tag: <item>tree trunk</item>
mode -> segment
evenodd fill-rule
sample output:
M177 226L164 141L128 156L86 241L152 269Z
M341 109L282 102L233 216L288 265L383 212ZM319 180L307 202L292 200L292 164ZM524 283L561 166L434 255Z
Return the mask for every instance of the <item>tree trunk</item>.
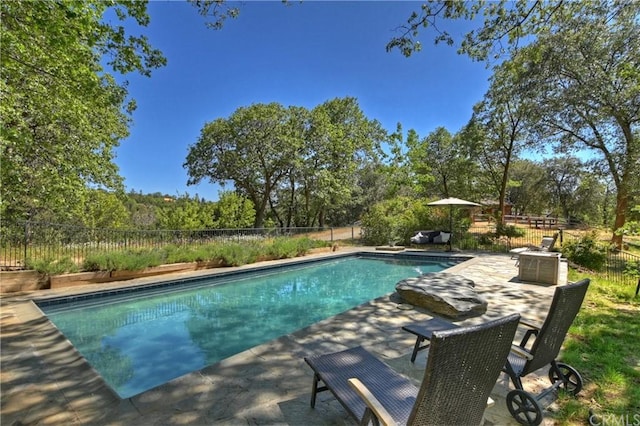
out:
M268 196L264 196L260 199L253 199L254 204L256 211L256 215L254 221L254 228L262 228L264 224L264 220L265 216L266 208L268 201Z
M617 249L622 250L623 235L615 232L620 228L623 227L626 221L626 213L628 205L628 196L626 188L623 184L618 189L616 200L616 212L612 235L611 242Z

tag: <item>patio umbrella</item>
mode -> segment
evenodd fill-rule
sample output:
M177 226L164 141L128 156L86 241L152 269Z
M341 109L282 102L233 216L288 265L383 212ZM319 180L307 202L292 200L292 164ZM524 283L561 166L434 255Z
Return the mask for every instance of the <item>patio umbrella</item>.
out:
M453 224L452 216L453 206L466 206L468 207L481 206L481 204L476 203L469 201L464 200L450 197L432 202L427 204L429 206L449 206L449 211L450 225L449 230L451 234L449 240L449 247L453 247L452 246L451 242L453 238L453 229L452 222Z

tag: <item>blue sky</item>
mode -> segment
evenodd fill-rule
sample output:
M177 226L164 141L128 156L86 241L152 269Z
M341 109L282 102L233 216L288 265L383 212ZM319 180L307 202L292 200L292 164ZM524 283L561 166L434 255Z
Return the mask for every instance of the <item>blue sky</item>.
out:
M287 5L274 1L247 2L240 5L241 11L237 19L227 20L223 30L206 29L205 20L194 7L183 1L150 1L148 8L151 21L148 27L135 31L145 34L154 47L160 49L168 60L167 66L153 72L151 78L129 75L129 93L138 103L130 136L121 142L116 160L128 190L175 195L187 193L216 201L221 187L207 182L187 187L188 176L183 166L189 146L195 143L205 123L230 116L237 108L253 104L274 102L311 108L336 97L354 96L368 119L377 119L391 133L399 121L405 131L415 129L422 138L441 125L454 133L468 122L474 104L481 100L488 87L490 72L483 63L473 62L465 56L458 55L454 47L433 45L432 36L423 34L423 51L407 59L397 51L385 52L386 43L396 34L395 30L420 6L420 2L331 2L309 1ZM459 38L470 24L458 23L448 31Z

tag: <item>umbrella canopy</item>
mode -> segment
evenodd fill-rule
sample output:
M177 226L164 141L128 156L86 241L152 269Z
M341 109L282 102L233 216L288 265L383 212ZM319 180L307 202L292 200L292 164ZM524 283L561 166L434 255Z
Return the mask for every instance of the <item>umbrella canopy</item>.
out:
M427 205L432 206L481 206L481 204L476 203L469 201L464 200L457 198L450 197L445 199L438 200L427 204Z
M449 231L451 235L449 239L449 247L451 248L453 236L453 220L452 207L455 206L469 206L467 207L481 206L481 204L457 198L451 197L431 202L426 205L431 206L449 206L450 209L449 214L450 224Z

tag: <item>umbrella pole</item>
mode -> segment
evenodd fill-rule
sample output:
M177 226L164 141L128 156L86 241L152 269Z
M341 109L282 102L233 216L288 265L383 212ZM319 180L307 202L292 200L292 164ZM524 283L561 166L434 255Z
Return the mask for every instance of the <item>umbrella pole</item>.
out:
M449 246L449 251L452 251L452 247L453 231L453 225L452 212L453 206L450 205L450 230L449 228L450 233L449 242L448 240Z

